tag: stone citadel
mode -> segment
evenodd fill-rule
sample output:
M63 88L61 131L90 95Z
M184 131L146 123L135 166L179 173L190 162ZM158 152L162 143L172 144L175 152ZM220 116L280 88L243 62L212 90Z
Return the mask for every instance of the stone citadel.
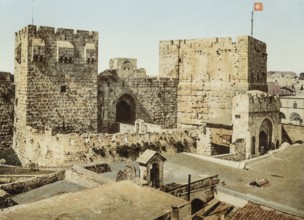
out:
M33 163L39 166L53 166L80 162L106 160L116 160L122 146L126 147L128 152L136 150L135 157L142 151L144 146L158 148L161 152L167 145L172 152L185 151L206 155L229 154L232 159L240 160L257 156L280 146L282 139L282 131L279 114L280 110L280 102L278 98L267 94L267 61L266 44L249 36L237 37L235 42L230 38L220 38L160 41L159 50L159 77L148 77L143 68L137 68L137 60L129 58L115 58L110 60L109 69L97 74L98 54L98 32L93 32L29 25L16 33L14 87L8 76L1 83L1 87L15 90L15 98L3 98L8 110L0 113L7 118L14 119L14 127L11 120L3 120L0 134L4 137L2 146L10 148L13 138L13 148L23 166ZM14 135L9 137L7 132L12 130Z
M15 73L0 72L0 181L0 219L60 219L64 218L91 219L155 219L159 220L198 219L246 219L250 216L258 220L262 216L268 219L303 219L296 216L304 217L302 190L302 161L303 145L290 145L284 142L294 143L303 136L302 119L294 115L293 124L287 124L282 115L302 114L302 104L299 97L284 97L270 94L267 82L267 59L266 44L249 36L238 36L235 41L230 38L220 38L161 41L159 45L159 76L149 77L144 68L137 68L137 59L120 57L109 60L109 68L98 74L98 33L96 32L28 25L16 33L15 50Z

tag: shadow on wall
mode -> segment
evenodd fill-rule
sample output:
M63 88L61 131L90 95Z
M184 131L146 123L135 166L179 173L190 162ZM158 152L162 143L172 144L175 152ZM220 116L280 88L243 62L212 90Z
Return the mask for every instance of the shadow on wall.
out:
M304 126L291 124L282 124L282 142L287 142L290 144L298 143L300 144L304 142L304 135L303 137L304 131Z
M283 125L282 127L282 142L286 142L290 144L292 144L292 141L284 127Z
M5 164L10 165L21 166L21 163L17 155L13 149L11 148L0 148L0 159L4 159L5 160Z

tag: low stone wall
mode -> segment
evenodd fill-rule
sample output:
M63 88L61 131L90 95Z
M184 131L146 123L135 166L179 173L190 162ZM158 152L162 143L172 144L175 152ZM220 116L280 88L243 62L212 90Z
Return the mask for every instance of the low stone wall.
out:
M221 159L208 156L194 154L188 153L186 153L192 156L200 159L203 160L211 162L220 164L226 166L230 166L230 167L243 169L245 167L245 163L243 162L238 162L227 160L225 160Z
M22 180L6 184L0 185L0 189L1 189L7 192L12 195L14 195L29 191L42 186L48 184L58 181L63 180L64 178L64 171L59 171L61 172L58 172L41 176L37 177L30 178L25 180Z
M0 175L20 175L18 174L25 175L32 175L49 174L54 172L55 171L49 170L42 170L35 168L18 167L16 166L0 165Z
M103 177L92 171L86 169L77 165L74 165L73 167L65 171L65 180L72 182L85 187L94 187L105 184L106 183L111 182L111 180L107 178Z
M121 123L119 123L119 133L134 133L135 131L135 126L133 125Z
M156 133L164 132L168 129L164 129L160 126L162 125L147 123L140 119L137 119L134 124L116 123L119 127L119 132L116 132L122 134L129 133L127 134L134 133L145 133L147 132Z
M282 124L284 129L285 129L286 132L293 144L296 141L300 141L298 140L304 141L304 126L289 124Z
M196 147L195 140L190 136L188 131L184 130L172 129L160 133L116 134L81 134L73 133L52 135L52 131L40 132L28 126L26 133L27 139L27 147L23 150L23 154L20 153L20 157L23 165L35 164L38 166L46 167L59 166L71 166L74 164L80 164L96 162L105 163L111 163L116 161L131 160L136 160L141 153L148 149L171 154L178 152L196 152Z

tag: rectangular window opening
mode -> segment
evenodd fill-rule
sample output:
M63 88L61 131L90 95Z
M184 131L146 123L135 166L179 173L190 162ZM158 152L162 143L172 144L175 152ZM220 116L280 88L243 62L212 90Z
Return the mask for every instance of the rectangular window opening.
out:
M62 85L61 88L60 92L63 93L67 92L66 91L66 85Z

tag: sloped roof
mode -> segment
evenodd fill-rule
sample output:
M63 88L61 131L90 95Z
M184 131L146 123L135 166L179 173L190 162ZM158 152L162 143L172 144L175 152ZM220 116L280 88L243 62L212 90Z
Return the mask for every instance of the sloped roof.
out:
M239 210L232 216L231 220L246 220L250 219L253 220L268 219L279 220L277 219L284 220L295 220L300 218L298 218L278 211L273 209L268 208L264 208L260 205L259 205L249 202L248 204Z
M147 149L136 161L141 164L146 164L156 155L157 155L164 161L167 159L162 156L162 155L155 151Z

